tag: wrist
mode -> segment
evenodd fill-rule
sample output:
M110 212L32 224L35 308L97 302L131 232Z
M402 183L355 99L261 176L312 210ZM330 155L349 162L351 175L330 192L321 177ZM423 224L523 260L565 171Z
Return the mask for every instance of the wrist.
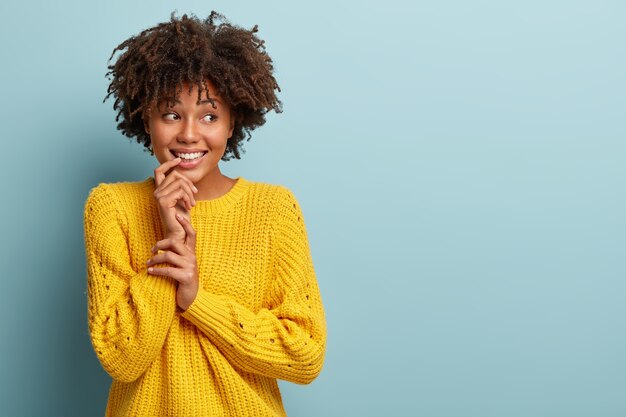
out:
M185 242L186 236L185 232L183 230L182 232L176 231L166 231L165 236L166 239L169 239L175 241L180 241Z
M184 288L184 289L179 286L177 294L177 303L179 308L183 311L185 311L192 305L196 298L198 293L198 287L196 284L193 289L188 288Z

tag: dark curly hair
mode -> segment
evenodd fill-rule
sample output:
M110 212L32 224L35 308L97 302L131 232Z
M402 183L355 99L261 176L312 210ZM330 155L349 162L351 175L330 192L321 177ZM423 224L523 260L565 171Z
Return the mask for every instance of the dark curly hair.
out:
M229 104L234 120L233 134L228 140L225 153L221 160L227 161L234 157L240 160L241 144L251 138L251 131L265 123L265 114L272 109L279 114L283 107L275 92L280 90L274 77L272 60L265 50L264 41L257 37L257 25L250 30L233 25L220 14L213 11L208 18L201 20L193 15L177 18L174 11L169 21L145 30L123 42L114 49L109 61L120 51L117 61L108 67L107 78L111 81L104 102L112 95L116 98L112 108L117 111L116 120L118 129L127 137L134 138L151 152L151 139L144 129L144 115L148 113L152 105L166 101L171 104L181 92L185 82L189 85L189 92L197 85L199 98L204 92L208 92L207 79L213 83L219 95Z

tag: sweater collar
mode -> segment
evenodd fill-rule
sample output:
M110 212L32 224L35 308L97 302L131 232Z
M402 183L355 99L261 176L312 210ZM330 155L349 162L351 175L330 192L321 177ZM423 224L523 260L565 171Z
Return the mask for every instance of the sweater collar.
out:
M219 197L209 200L202 200L196 201L196 205L191 209L190 213L191 217L198 216L214 215L231 207L245 194L250 187L252 183L248 180L241 176L236 178L236 182L226 193ZM154 182L152 177L148 177L144 183L149 186L152 192L154 189Z
M240 176L236 178L235 184L226 193L219 197L209 200L202 200L196 201L196 205L190 211L191 216L212 215L222 211L226 210L237 202L246 192L250 186L251 182Z

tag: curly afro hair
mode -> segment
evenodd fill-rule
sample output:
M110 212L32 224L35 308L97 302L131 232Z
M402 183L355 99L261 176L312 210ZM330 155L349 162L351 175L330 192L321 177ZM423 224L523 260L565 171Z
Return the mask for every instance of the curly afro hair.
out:
M257 25L250 30L233 25L221 15L213 11L208 18L201 20L193 15L177 18L173 12L169 21L145 30L123 42L114 49L109 60L110 63L116 52L120 53L106 75L110 82L104 102L112 95L116 98L112 109L117 111L116 120L118 129L127 137L134 138L151 152L151 139L144 129L144 117L153 105L166 101L171 104L182 91L183 84L188 83L190 92L197 85L199 98L204 92L208 93L207 79L212 82L220 96L229 104L234 120L233 134L228 140L225 153L221 160L227 161L234 157L240 160L241 144L251 138L251 131L265 123L265 114L272 110L280 114L282 106L275 93L280 89L273 75L272 60L265 50L264 41L257 37Z

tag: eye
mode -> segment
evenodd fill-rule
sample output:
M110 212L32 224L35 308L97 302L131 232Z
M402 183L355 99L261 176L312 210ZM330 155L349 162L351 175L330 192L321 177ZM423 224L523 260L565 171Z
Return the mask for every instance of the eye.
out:
M167 121L174 121L179 119L179 117L176 113L172 112L168 112L163 114L162 118Z
M215 122L213 121L217 120L217 116L213 114L210 113L205 115L202 118L203 121L208 122Z

